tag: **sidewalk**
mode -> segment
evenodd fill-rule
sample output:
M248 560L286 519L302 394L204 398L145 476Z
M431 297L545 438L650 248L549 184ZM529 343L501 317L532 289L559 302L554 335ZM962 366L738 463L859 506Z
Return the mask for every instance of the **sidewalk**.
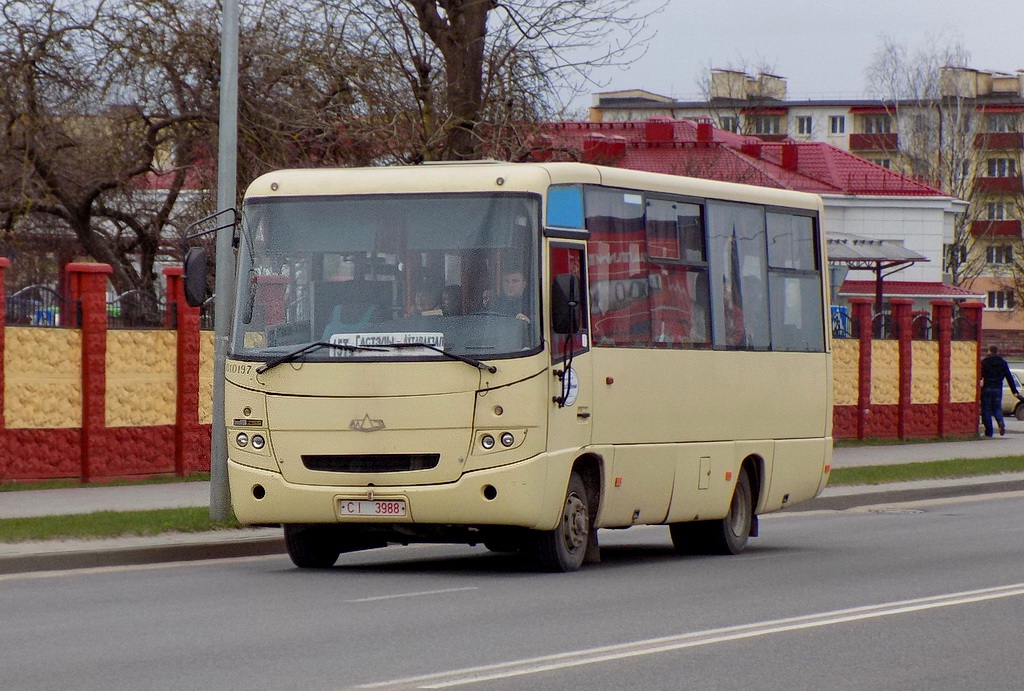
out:
M280 528L262 528L142 537L21 543L0 543L0 574L45 570L51 570L284 553L283 537ZM179 483L0 492L0 519L88 513L98 511L132 511L152 509L209 506L209 482ZM957 458L986 458L1024 454L1024 422L1007 420L1007 436L977 440L836 448L833 457L833 468L912 463ZM827 488L819 498L791 510L841 509L857 505L971 493L1024 489L1024 472L966 479L911 482L881 486Z

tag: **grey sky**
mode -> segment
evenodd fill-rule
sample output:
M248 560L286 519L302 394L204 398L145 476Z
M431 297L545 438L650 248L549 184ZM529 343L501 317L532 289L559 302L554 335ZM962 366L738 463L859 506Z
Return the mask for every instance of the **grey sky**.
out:
M939 36L943 45L958 39L971 56L970 68L1010 72L1024 68L1024 4L1019 0L972 0L966 3L943 0L822 0L811 2L748 0L715 1L669 0L667 9L651 21L658 31L645 55L625 70L607 69L596 75L605 85L592 91L640 88L684 100L700 95L696 80L710 67L774 66L774 73L787 78L791 98L856 97L865 94L864 70L886 34L912 50L927 49L929 36ZM658 0L637 0L636 7L655 6Z

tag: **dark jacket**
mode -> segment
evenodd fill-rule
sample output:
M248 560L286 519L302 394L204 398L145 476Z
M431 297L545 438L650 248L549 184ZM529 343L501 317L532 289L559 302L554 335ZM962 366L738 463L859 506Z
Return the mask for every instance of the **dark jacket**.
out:
M1009 385L1011 390L1015 395L1019 395L1007 363L1001 356L996 354L986 357L981 364L981 375L983 382L982 389L1002 389L1002 383L1004 379Z

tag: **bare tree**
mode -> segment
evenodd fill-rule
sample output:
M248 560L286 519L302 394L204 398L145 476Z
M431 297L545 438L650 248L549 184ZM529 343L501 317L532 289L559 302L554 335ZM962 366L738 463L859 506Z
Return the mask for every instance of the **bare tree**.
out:
M527 155L536 129L586 86L592 68L629 61L644 49L648 14L632 10L628 0L327 0L241 0L239 80L239 188L261 173L284 166L363 165L493 156L514 159ZM81 254L112 265L116 290L154 292L159 258L175 257L183 224L211 209L219 101L219 8L196 0L13 0L3 5L0 32L0 215L4 247L62 247L62 259Z
M740 55L736 60L728 62L725 67L713 67L708 63L697 80L697 86L708 106L709 114L720 128L743 134L755 134L758 128L758 111L772 106L785 99L785 81L776 75L775 65L763 58L752 61Z
M984 205L974 189L978 171L982 163L978 148L973 145L980 129L974 102L969 95L945 78L951 69L966 67L970 55L958 41L940 36L926 39L928 48L914 51L884 35L881 46L874 54L866 72L869 93L884 102L887 113L897 122L899 158L906 172L935 186L951 196L971 202L969 209L955 220L951 245L947 248L946 267L954 285L965 285L986 270L985 246L989 243L984 233L979 235L974 232L983 216Z
M177 22L178 36L200 40L209 34L195 16L171 1L73 4L52 0L27 0L5 4L0 32L4 48L0 54L0 80L4 90L0 105L0 212L4 219L4 239L30 236L37 245L67 245L67 238L74 238L77 252L113 266L112 281L118 291L140 290L152 294L157 280L156 262L169 229L175 226L189 187L196 187L193 148L203 124L204 95L210 90L192 88L188 79L216 76L208 61L185 65L177 62L182 52L165 43L168 30Z
M537 124L562 112L565 103L584 89L594 68L628 62L639 55L650 35L646 24L652 13L635 11L628 0L367 0L352 5L352 19L365 35L364 51L386 63L389 78L358 84L368 110L380 96L379 85L399 86L399 91L385 96L402 109L387 120L399 144L410 143L415 147L397 148L390 158L410 162L435 159L459 160L497 154L514 158L523 151Z

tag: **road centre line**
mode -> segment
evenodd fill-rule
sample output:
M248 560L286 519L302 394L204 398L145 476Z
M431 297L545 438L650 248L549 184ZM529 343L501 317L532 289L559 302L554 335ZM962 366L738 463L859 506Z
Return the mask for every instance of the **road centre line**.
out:
M452 588L427 591L394 594L354 599L345 600L344 603L357 603L372 602L395 599L459 592L476 590L480 589L477 587L462 587L458 588Z
M721 628L561 653L367 684L356 687L364 689L385 688L443 688L534 674L561 669L727 642L779 633L802 630L875 618L1012 597L1024 596L1024 583L1009 585L892 602Z

